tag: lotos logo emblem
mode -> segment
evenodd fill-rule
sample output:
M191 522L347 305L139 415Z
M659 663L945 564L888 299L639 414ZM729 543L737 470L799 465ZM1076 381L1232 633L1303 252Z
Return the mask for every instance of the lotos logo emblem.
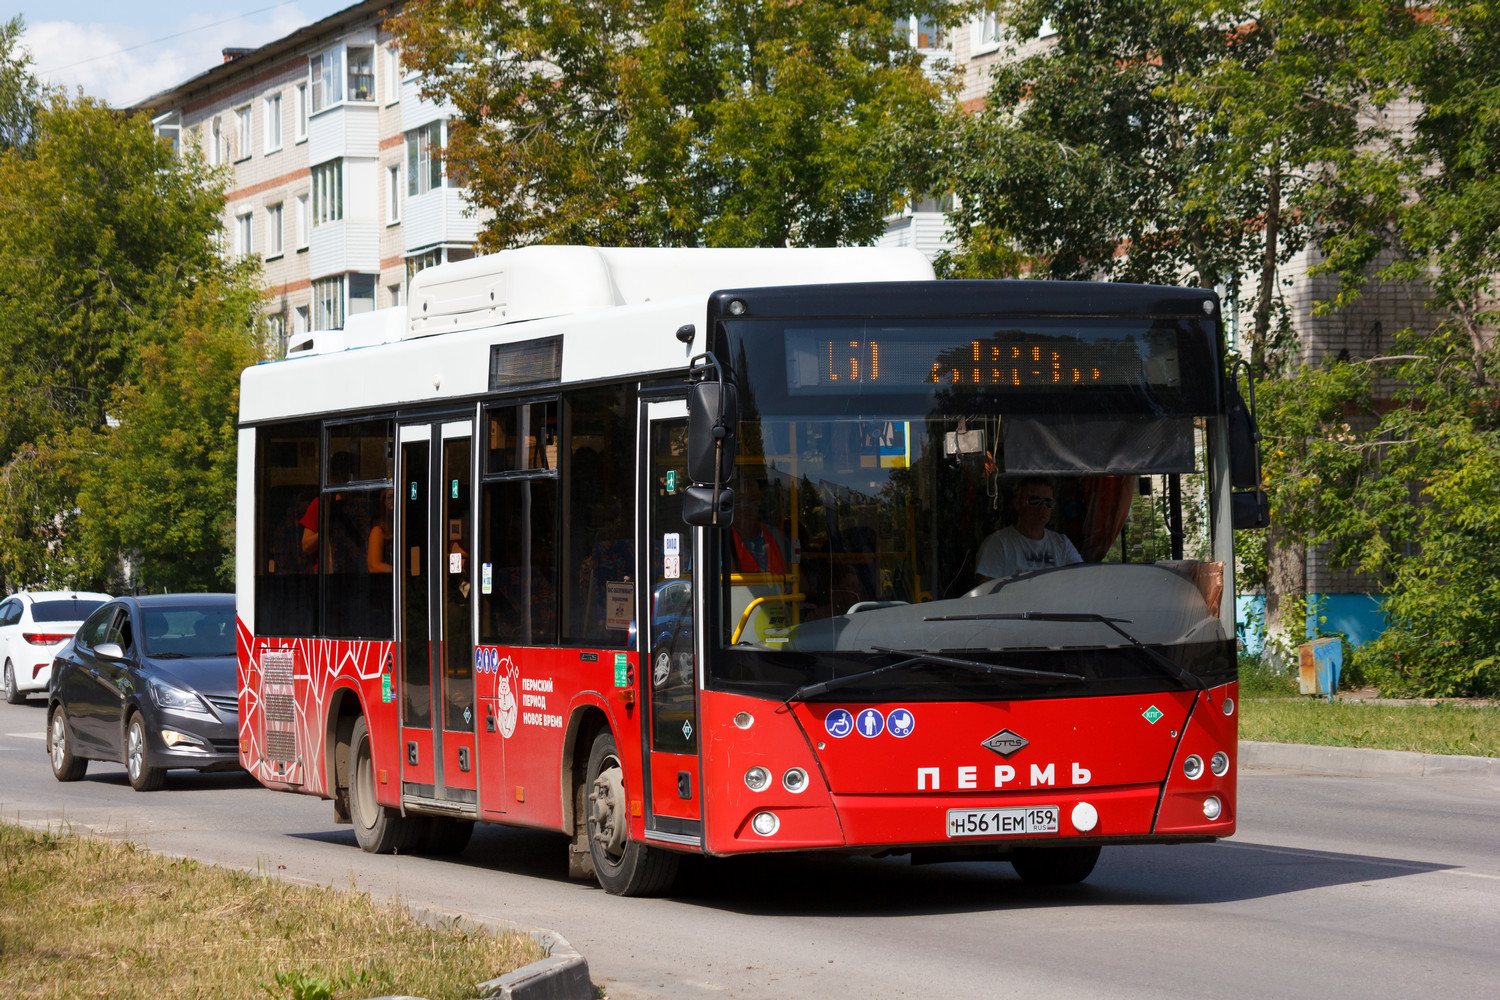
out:
M983 741L981 745L1007 759L1028 745L1029 741L1006 728Z

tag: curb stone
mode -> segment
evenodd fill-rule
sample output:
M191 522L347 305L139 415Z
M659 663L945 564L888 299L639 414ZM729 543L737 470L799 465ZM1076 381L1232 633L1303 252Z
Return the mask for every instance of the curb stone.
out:
M479 916L417 904L409 904L407 910L420 923L439 928L454 927L465 930L480 930L490 934L511 932L528 935L546 951L546 957L503 976L477 984L479 996L485 1000L592 1000L595 994L589 975L586 959L559 934L506 920Z
M1500 781L1500 758L1428 754L1415 752L1246 741L1239 741L1239 763L1241 767L1286 769L1333 776L1366 777L1476 778Z

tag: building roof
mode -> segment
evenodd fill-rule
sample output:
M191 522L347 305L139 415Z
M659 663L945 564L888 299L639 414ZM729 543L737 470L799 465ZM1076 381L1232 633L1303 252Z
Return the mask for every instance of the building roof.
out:
M258 69L333 41L352 25L373 19L381 20L401 7L401 0L364 0L334 13L325 18L251 51L247 54L220 64L182 83L144 99L131 106L129 111L145 111L157 114L180 107L253 77Z

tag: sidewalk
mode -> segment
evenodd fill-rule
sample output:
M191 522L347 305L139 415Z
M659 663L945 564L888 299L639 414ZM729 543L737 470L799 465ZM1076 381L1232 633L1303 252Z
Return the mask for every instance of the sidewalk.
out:
M1500 781L1500 758L1427 754L1414 752L1245 741L1239 741L1239 767L1244 768L1272 768L1327 775L1353 777L1419 777L1474 778Z

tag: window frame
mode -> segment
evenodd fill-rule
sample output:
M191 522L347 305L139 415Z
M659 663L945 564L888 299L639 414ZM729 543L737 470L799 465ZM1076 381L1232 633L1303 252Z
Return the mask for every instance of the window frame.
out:
M264 156L279 151L283 148L283 95L279 91L265 97L263 105Z
M343 157L337 157L310 168L311 182L311 226L314 230L320 226L342 221L344 214L344 196Z
M252 129L253 125L252 104L247 104L235 109L234 113L236 117L236 147L234 161L240 162L249 158L253 155Z
M276 202L266 206L265 210L267 218L267 251L264 258L269 259L281 258L285 254L284 219L284 202Z

